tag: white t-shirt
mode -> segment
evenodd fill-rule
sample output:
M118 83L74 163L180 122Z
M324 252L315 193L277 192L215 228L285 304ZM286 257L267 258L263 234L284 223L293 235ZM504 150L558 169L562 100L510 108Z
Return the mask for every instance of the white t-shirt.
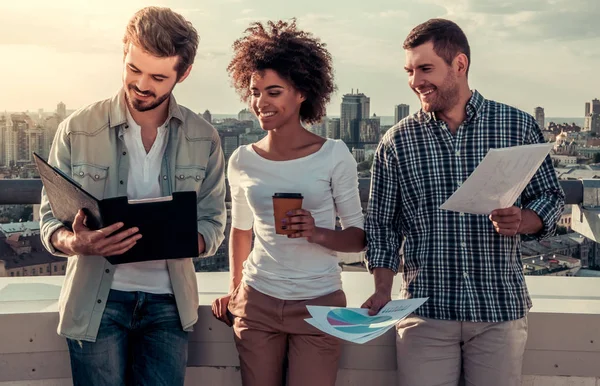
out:
M229 161L228 174L232 200L232 227L244 230L253 228L255 236L254 247L244 265L243 282L261 292L273 297L286 300L297 300L315 298L342 289L341 273L336 252L316 244L310 243L304 238L290 238L275 233L272 200L273 193L279 192L304 194L303 209L310 211L318 227L335 229L336 211L343 228L354 227L363 228L364 221L358 190L357 164L343 141L328 139L319 151L302 158L285 161L268 160L257 154L251 145L239 147L232 155Z
M162 195L159 179L163 158L167 143L167 128L165 124L158 127L157 136L150 151L146 154L141 135L141 127L136 123L127 109L127 119L129 128L124 130L123 138L128 154L130 163L128 172L127 195L129 199L157 198ZM116 265L111 289L130 292L139 291L158 294L172 293L172 288L168 270L166 260L148 261Z

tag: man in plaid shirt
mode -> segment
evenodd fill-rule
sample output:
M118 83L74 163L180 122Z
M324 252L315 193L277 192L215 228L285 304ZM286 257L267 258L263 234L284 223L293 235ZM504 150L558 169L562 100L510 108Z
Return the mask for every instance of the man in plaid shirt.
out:
M515 108L486 99L468 85L470 50L466 36L455 23L441 19L432 19L414 28L404 42L409 85L421 101L422 109L399 123L385 134L374 157L370 202L365 226L368 244L366 261L375 279L375 293L363 304L373 315L390 300L393 276L402 272L401 298L430 297L426 303L397 327L398 383L403 386L457 385L462 369L467 385L520 385L522 361L527 335L527 314L531 304L522 269L519 235L532 235L541 239L553 234L564 205L564 196L548 156L513 207L495 209L489 216L450 212L438 208L469 176L491 148L499 148L544 142L540 128L531 116ZM404 240L404 254L401 262L399 251Z

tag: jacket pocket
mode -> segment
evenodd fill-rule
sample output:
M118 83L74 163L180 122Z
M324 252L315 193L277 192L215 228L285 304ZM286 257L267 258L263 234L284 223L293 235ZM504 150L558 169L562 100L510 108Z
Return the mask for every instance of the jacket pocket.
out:
M104 198L105 187L108 176L108 167L107 167L86 163L79 164L73 165L73 179L84 189L98 199Z
M190 165L186 166L175 166L175 191L194 191L198 192L205 177L206 172L205 167L200 166L196 165Z

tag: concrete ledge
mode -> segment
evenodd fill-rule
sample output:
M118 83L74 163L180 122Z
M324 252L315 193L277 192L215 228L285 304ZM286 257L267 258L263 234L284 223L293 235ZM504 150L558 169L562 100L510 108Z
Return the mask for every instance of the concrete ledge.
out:
M594 385L600 377L600 313L599 278L528 277L527 281L534 304L529 320L529 338L527 344L523 372L526 376L523 385ZM69 385L70 369L66 343L56 333L57 319L57 303L62 277L0 278L0 381L0 385ZM187 385L240 385L239 364L230 329L213 318L210 311L210 301L225 292L228 286L228 273L197 273L200 299L199 322L191 336ZM393 384L395 379L395 334L390 332L364 345L345 343L341 360L338 384L350 386L368 384L372 386ZM363 272L344 272L343 279L349 306L358 307L373 290L372 276ZM399 284L398 279L395 284L395 294Z

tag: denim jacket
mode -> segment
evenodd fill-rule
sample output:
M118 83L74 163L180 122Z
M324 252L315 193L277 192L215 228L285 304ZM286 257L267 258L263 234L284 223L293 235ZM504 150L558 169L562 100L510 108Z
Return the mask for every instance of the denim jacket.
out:
M197 191L197 230L205 239L206 248L201 257L213 255L223 240L226 220L224 171L225 163L218 133L209 123L185 107L179 106L171 94L168 111L168 141L162 165L160 177L162 196L168 196L174 191ZM122 136L124 131L128 129L124 91L122 90L112 98L98 102L75 112L60 124L50 151L49 162L69 175L86 190L99 199L127 195L127 181L129 164L127 152ZM59 318L58 333L71 339L95 341L111 286L114 272L113 266L102 256L73 256L68 258L67 270L59 301ZM194 265L191 257L166 261L183 330L190 331L197 320L198 294ZM50 242L52 234L63 225L53 214L46 195L43 189L40 212L42 241L48 251L58 256L68 257L56 250Z

